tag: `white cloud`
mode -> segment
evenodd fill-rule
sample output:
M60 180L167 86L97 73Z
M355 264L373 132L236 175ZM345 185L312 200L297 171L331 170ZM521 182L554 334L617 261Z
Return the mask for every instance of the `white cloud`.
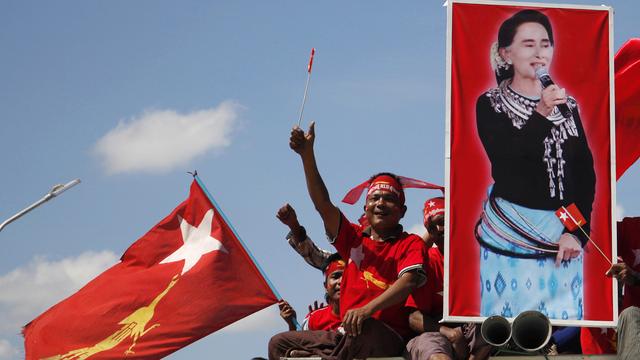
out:
M164 110L146 111L142 115L127 122L122 121L113 129L96 142L93 150L102 160L106 172L110 174L140 172L162 173L177 168L186 166L196 157L214 149L220 150L231 145L231 134L235 127L238 113L242 106L234 102L226 101L214 108L201 110L185 114L180 114L172 110Z
M615 208L616 214L616 219L619 221L621 221L624 217L625 210L623 206L619 204L616 204L616 210Z
M11 343L7 342L1 338L8 338L15 339L14 346L21 345L19 335L23 326L48 308L76 291L94 277L118 261L118 257L111 251L94 252L90 251L81 254L76 257L71 257L56 261L50 261L41 256L36 256L26 265L13 270L6 274L0 276L0 319L4 319L0 323L0 359L6 353L10 354L12 350Z
M18 356L19 352L8 340L4 339L0 339L0 360L11 359L16 359L20 358Z
M278 308L275 306L270 306L265 308L222 329L220 332L237 333L261 331L267 329L281 328L284 332L287 328L287 326L283 319L280 317Z

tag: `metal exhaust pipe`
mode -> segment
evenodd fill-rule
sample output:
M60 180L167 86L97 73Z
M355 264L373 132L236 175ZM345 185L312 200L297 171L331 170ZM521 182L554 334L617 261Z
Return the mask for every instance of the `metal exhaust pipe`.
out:
M512 336L512 328L508 320L504 317L497 315L489 317L481 324L481 334L484 340L489 344L496 347L502 347L508 343Z
M537 311L524 311L515 318L511 327L511 331L514 342L518 347L528 352L534 352L543 348L550 340L552 333L552 327L548 318L543 314Z

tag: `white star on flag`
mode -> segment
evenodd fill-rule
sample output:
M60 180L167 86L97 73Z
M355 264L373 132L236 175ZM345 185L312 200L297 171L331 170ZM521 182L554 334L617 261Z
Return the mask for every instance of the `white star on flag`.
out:
M362 244L359 245L359 246L355 248L351 248L350 255L350 260L354 262L356 265L359 270L361 261L364 259L364 254L362 250Z
M561 212L559 216L559 217L563 222L567 220L568 218L568 217L566 212Z
M219 250L228 253L220 241L211 236L211 230L214 213L213 209L209 209L204 216L198 227L194 227L181 217L179 217L182 236L184 244L174 252L159 263L162 264L184 260L184 263L181 275L183 275L196 265L202 256L212 251Z
M632 252L633 252L635 257L633 267L638 266L636 265L640 264L640 249L633 249Z
M430 207L431 207L435 206L435 202L431 201L428 203L429 208Z

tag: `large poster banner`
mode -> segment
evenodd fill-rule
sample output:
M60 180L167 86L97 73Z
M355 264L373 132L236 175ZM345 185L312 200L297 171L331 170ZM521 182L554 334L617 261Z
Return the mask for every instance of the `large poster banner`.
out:
M617 322L616 285L604 275L616 255L613 204L615 193L613 134L612 8L602 6L578 6L487 1L450 1L448 9L447 78L447 212L445 296L445 321L479 321L491 315L501 315L511 319L526 310L537 310L548 316L553 325L612 326Z

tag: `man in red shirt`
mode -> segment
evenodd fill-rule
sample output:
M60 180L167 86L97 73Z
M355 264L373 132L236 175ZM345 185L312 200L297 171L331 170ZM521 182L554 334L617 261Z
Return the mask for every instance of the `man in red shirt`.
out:
M424 239L428 247L428 259L425 265L427 280L426 284L414 292L407 301L407 307L411 309L410 322L411 328L420 335L412 339L407 345L407 349L412 359L419 360L481 359L488 357L491 348L482 340L474 324L465 324L461 326L449 326L438 323L442 317L443 305L444 261L444 197L436 197L426 201L424 207L424 225L427 230Z
M328 305L318 308L316 303L315 309L309 306L309 314L306 316L302 326L302 330L337 330L341 325L339 301L340 297L340 286L345 264L339 254L336 253L329 256L322 267L325 278L324 282L325 294L325 299ZM295 331L296 327L295 323L296 313L287 301L282 300L279 304L280 314L288 325L290 331Z
M327 260L323 272L325 276L324 284L326 293L325 298L328 306L313 310L305 317L305 324L302 329L309 330L336 330L341 326L340 309L340 302L341 282L345 266L345 261L336 253L330 256Z
M293 128L290 139L290 147L301 156L309 194L323 221L327 235L339 254L348 261L341 284L340 311L345 335L338 332L288 332L274 336L269 343L269 358L275 360L282 356L302 354L320 356L324 359L347 359L401 355L404 350L404 337L411 334L404 304L408 295L416 288L424 283L425 277L422 269L425 255L425 244L419 236L407 234L399 223L406 211L404 203L404 191L398 178L394 174L385 173L374 176L367 183L368 190L364 208L370 227L363 229L361 225L349 223L339 209L331 202L329 194L317 168L313 146L315 138L313 122L306 134L298 127Z

